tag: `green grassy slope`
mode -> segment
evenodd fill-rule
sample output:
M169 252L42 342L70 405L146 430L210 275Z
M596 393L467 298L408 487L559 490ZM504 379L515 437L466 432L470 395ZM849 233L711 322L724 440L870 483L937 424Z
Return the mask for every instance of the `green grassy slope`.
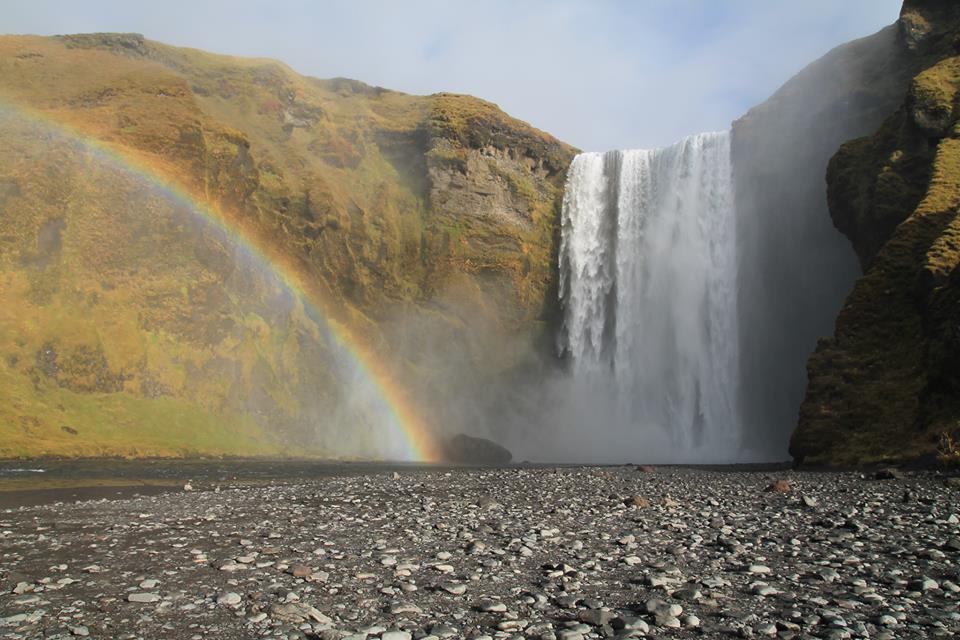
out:
M429 421L456 428L435 395L456 394L455 388L434 388L448 376L427 354L442 346L472 374L460 384L483 384L524 363L549 320L557 209L572 149L476 98L448 95L414 97L344 79L320 80L299 76L277 61L241 59L164 46L134 35L100 34L58 38L0 37L0 105L29 109L150 168L242 227L301 280L323 294L327 310L389 365ZM8 108L0 108L0 456L252 454L367 455L377 452L378 418L346 407L356 390L322 327L270 272L249 258L226 236L147 183L67 137Z

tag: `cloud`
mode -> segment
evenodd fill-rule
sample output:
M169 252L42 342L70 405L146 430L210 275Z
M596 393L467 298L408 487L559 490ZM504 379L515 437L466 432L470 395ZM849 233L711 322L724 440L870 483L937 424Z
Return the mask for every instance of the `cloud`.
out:
M412 93L447 91L470 93L497 103L507 111L579 147L590 150L659 146L696 131L721 129L772 92L798 70L839 43L871 33L896 20L900 0L806 0L800 3L786 0L646 0L642 2L550 0L464 2L367 0L328 3L299 0L121 2L104 0L34 0L29 3L6 3L2 29L7 32L48 34L100 31L134 31L164 42L230 54L278 58L305 74L322 77L345 76Z

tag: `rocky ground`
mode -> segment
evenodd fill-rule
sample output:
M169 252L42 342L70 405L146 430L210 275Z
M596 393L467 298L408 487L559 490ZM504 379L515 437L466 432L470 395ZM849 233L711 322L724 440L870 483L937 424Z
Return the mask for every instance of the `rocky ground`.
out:
M916 638L956 636L960 631L960 487L933 472L882 478L854 473L771 473L630 466L611 468L456 470L413 469L222 487L205 486L152 496L11 508L0 513L0 638L296 638L409 640L413 638L532 638L574 640L601 637Z

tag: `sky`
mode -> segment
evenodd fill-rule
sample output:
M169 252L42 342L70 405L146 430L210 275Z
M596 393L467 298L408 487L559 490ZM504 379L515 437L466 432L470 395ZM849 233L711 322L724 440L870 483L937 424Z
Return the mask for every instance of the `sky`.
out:
M691 133L727 129L732 121L769 96L791 76L838 44L873 33L896 20L902 0L342 0L168 0L145 2L129 0L0 0L0 33L58 34L88 32L138 32L154 40L221 53L280 59L302 74L320 77L346 77L418 95L444 91L467 93L495 102L507 112L584 150L661 147Z

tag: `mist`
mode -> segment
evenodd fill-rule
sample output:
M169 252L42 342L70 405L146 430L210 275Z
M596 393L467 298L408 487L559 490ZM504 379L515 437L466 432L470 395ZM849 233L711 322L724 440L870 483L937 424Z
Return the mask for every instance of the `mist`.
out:
M461 432L507 445L517 460L577 462L730 462L784 460L805 388L805 360L832 323L859 270L848 241L832 226L823 184L827 162L842 142L874 129L902 96L914 66L892 27L832 51L774 92L776 86L830 45L892 19L897 11L884 3L738 3L704 13L702 4L655 2L618 9L565 2L555 5L462 7L420 3L403 12L392 4L369 3L366 19L330 4L323 24L292 23L276 5L246 4L226 30L200 29L201 21L171 20L170 9L96 3L79 12L72 4L48 3L54 21L21 7L11 10L7 28L18 31L144 31L148 37L238 54L275 56L314 76L345 75L415 93L449 90L479 94L560 137L616 164L617 179L568 180L567 196L581 188L598 199L582 210L579 225L601 222L577 269L571 269L573 228L569 210L555 210L559 254L551 257L549 282L527 283L532 210L508 207L518 191L547 199L542 158L517 157L517 149L457 148L488 169L478 183L460 179L456 188L477 186L476 198L451 213L431 210L432 152L419 131L396 133L393 156L374 132L369 140L385 158L382 168L410 204L390 246L381 240L394 229L373 229L350 258L373 275L362 283L351 271L356 264L323 264L329 245L315 244L305 276L326 279L362 316L364 336L441 441ZM246 414L290 445L345 458L416 459L379 381L296 292L229 240L165 202L157 219L175 221L198 237L185 255L191 280L205 283L180 294L157 263L150 276L167 287L162 296L194 307L190 322L207 325L217 350L200 350L185 310L155 320L173 349L191 350L175 367L148 346L132 369L144 396L182 394L204 409ZM677 151L705 130L725 131L722 160L704 153L676 161ZM491 184L499 212L519 211L513 227L477 226ZM478 243L452 268L451 238L450 219ZM299 220L284 216L292 235L325 232L327 220ZM372 200L343 215L375 219L380 205ZM212 2L195 9L210 20L227 6ZM380 276L394 267L414 272L409 282ZM572 296L569 279L575 270L587 284ZM528 298L544 294L543 308L531 310ZM143 225L130 210L123 219L138 230ZM300 198L292 181L285 207ZM432 230L427 215L449 216ZM66 225L67 243L83 219ZM332 184L341 168L323 168ZM350 298L358 282L372 290ZM137 302L150 309L154 299L144 294ZM657 193L683 196L671 204ZM506 44L492 48L491 33Z
M686 249L670 243L685 242L717 216L717 186L701 187L679 199L696 201L692 210L706 215L700 225L661 236L656 245L618 246L610 238L623 233L630 208L643 210L645 234L655 233L653 213L638 203L623 206L625 181L612 188L603 181L577 187L577 159L568 177L563 226L563 244L571 243L567 208L579 187L588 200L583 224L599 224L619 198L621 212L592 231L596 244L580 249L593 264L576 264L576 271L597 279L592 290L575 294L593 296L593 301L574 301L561 283L562 320L549 329L552 346L518 340L511 348L524 363L503 380L477 377L468 357L437 377L447 385L446 427L497 440L510 448L518 459L558 462L768 462L785 460L806 384L806 361L820 336L831 335L835 318L860 271L852 247L830 221L824 178L828 160L843 142L876 128L904 93L912 64L893 25L872 36L839 47L795 76L768 100L733 122L729 148L731 218L729 267L708 266L696 274L698 256L708 254L719 230L710 231L703 246ZM700 309L698 299L717 300L719 293L699 293L683 302L691 278L705 283L724 267L729 269L732 306L721 312ZM627 303L623 289L647 288L659 269L677 269L674 281L664 281L661 297ZM736 408L722 415L711 408L709 385L719 385ZM635 282L624 280L623 251L640 262L628 269L654 269ZM434 362L451 362L449 343L423 352ZM622 306L638 304L650 313L626 317ZM682 324L702 313L703 323L684 335ZM727 349L731 359L710 361L712 348ZM560 278L572 269L561 247ZM690 187L673 185L646 189L682 192ZM632 381L623 386L624 367L632 369ZM676 266L644 264L676 259ZM696 202L698 189L705 189L702 201ZM878 70L901 69L896 75ZM619 361L610 354L623 351Z
M873 129L904 92L910 65L893 26L862 40L839 47L789 81L769 99L733 122L729 133L694 136L658 150L580 155L568 174L555 276L557 291L547 304L556 310L537 325L520 330L497 303L515 296L512 283L498 276L479 274L450 278L425 306L398 305L379 321L392 371L404 372L403 383L441 443L459 432L492 440L509 448L517 461L601 463L716 463L784 461L806 383L805 364L819 337L832 333L832 323L860 270L849 242L832 226L823 179L829 158L843 142ZM346 357L338 357L334 369L340 379L335 401L316 416L318 437L325 447L347 457L401 459L411 457L376 386ZM575 230L569 217L579 188L586 199L580 224L598 224L591 245L579 247L586 264L570 265ZM590 182L577 177L578 162L591 156L608 165ZM571 294L573 272L590 275L586 290ZM905 72L878 80L876 69L903 68ZM862 95L862 86L874 87L871 96Z

